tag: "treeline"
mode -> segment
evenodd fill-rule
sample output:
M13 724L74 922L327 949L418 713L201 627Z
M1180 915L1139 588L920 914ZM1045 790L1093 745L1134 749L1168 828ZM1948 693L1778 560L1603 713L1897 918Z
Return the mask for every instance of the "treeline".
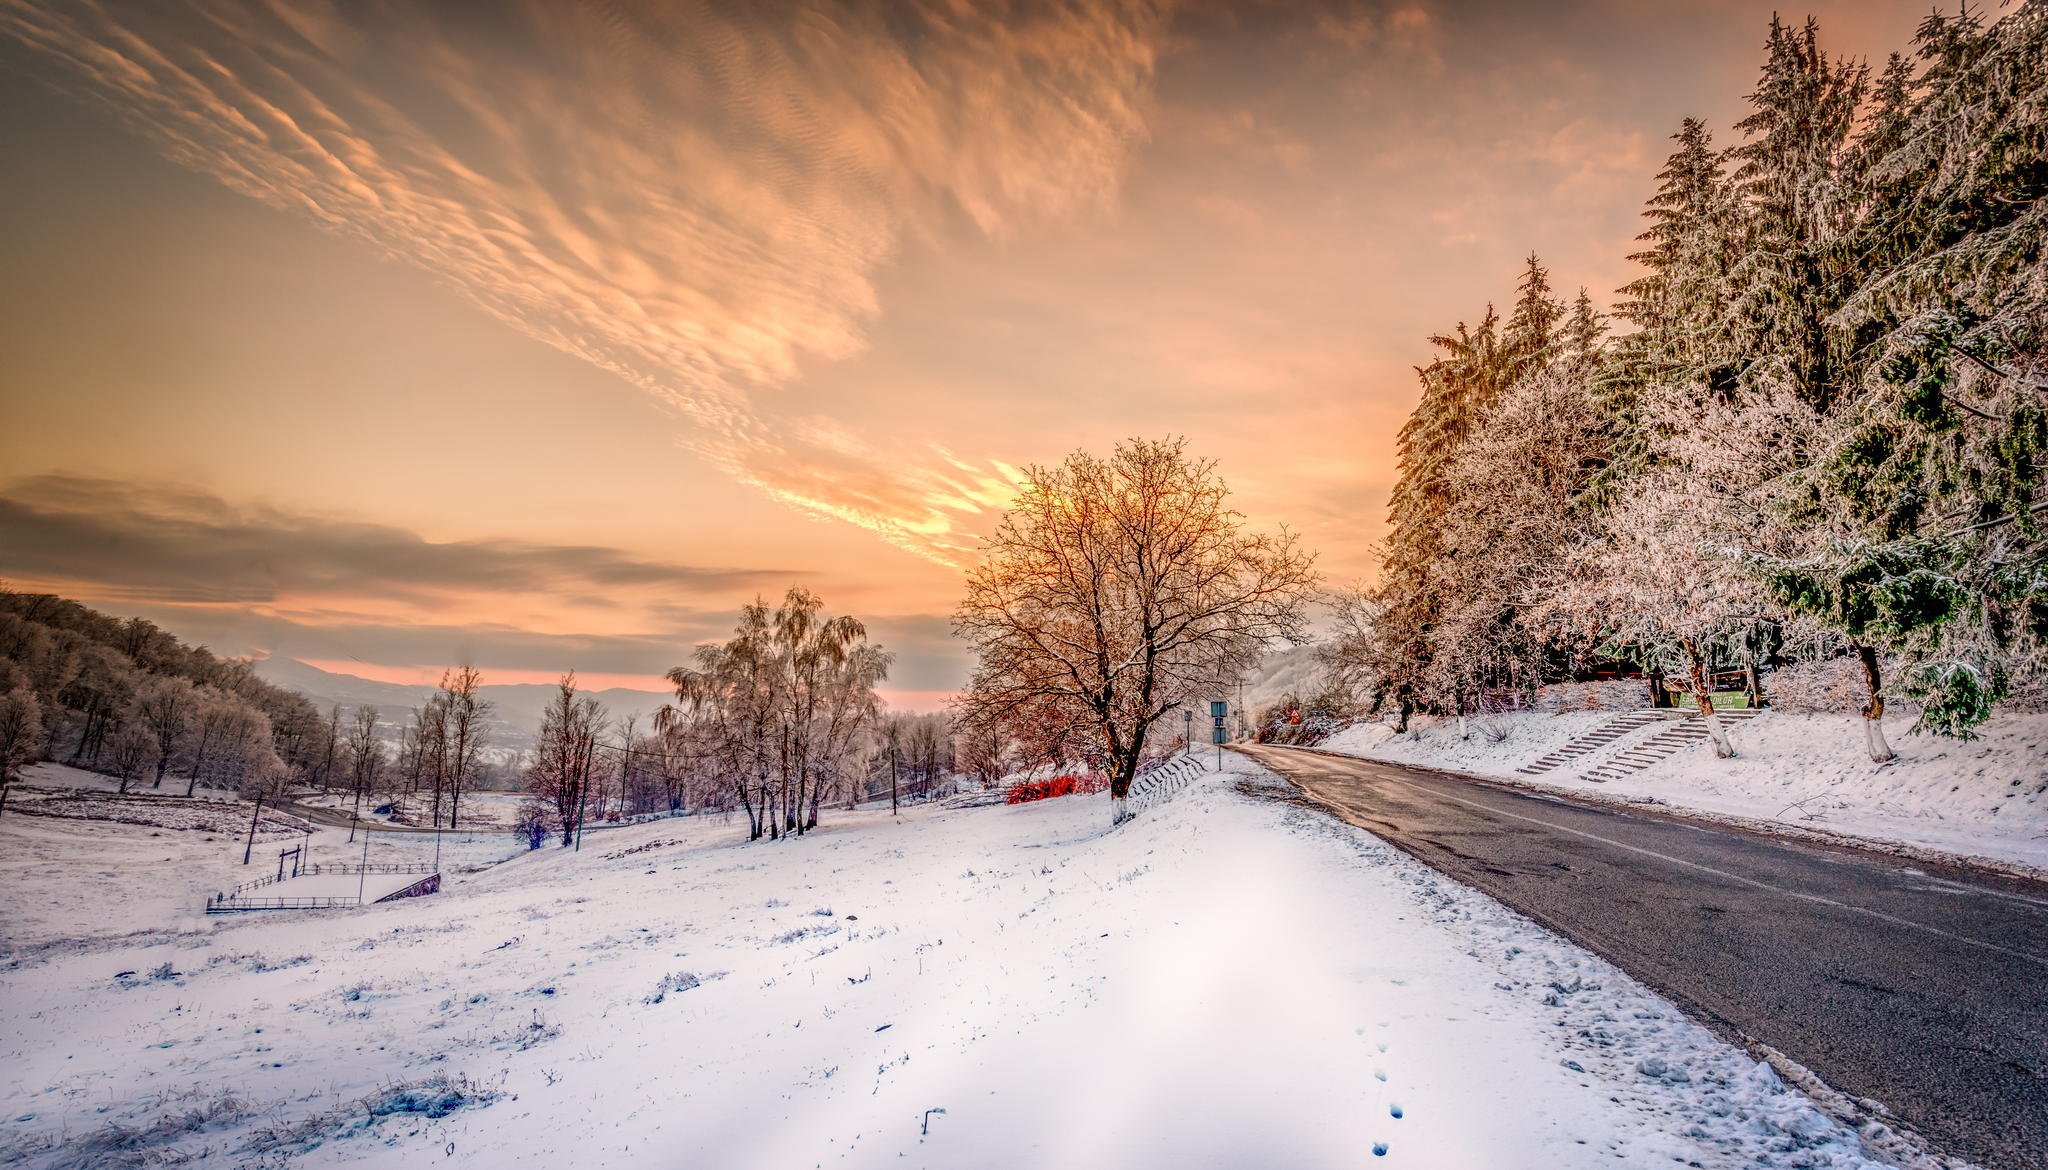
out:
M795 587L775 606L759 600L743 608L731 638L698 647L691 663L668 672L675 695L644 727L634 718L616 722L595 697L580 692L573 673L564 676L544 717L528 773L530 796L524 822L533 846L553 835L568 846L582 825L656 813L744 813L750 839L800 835L817 826L823 808L879 795L924 800L949 790L955 767L954 730L948 716L884 712L875 688L887 678L891 657L853 616L829 614L816 594Z
M114 775L124 793L140 782L157 791L169 779L189 797L201 785L247 793L269 793L290 782L317 777L329 754L328 723L305 697L257 678L249 660L219 657L202 647L188 646L147 620L115 618L61 597L0 590L0 784L11 782L19 765L38 759L55 760Z
M379 734L381 712L368 704L354 709L345 723L339 706L328 715L324 764L308 780L327 791L345 790L352 795L351 810L359 816L365 803L388 803L393 819L402 823L425 823L437 828L461 828L462 800L495 777L486 757L493 704L480 696L481 674L472 664L445 670L436 690L402 723L395 757Z
M2041 525L2048 424L2048 3L2033 0L1992 23L1975 11L1928 16L1911 46L1878 69L1823 52L1816 25L1770 24L1762 73L1727 150L1698 119L1684 121L1645 212L1640 278L1621 290L1614 331L1583 294L1567 305L1532 256L1505 322L1492 311L1433 340L1440 356L1420 370L1423 398L1399 436L1400 472L1380 583L1347 595L1325 660L1381 705L1459 713L1618 661L1675 679L1709 712L1716 667L1745 667L1754 691L1765 668L1791 662L1855 671L1872 757L1890 758L1880 725L1888 693L1915 700L1924 728L1961 735L2001 704L2039 704L2048 690L2048 567Z

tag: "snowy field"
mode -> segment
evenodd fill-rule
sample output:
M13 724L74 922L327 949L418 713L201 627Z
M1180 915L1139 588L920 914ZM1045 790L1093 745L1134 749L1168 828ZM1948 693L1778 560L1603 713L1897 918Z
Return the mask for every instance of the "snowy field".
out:
M1233 756L1244 777L1211 777L1112 833L1099 795L1013 807L845 815L798 842L740 844L731 826L677 820L618 829L578 855L550 849L452 880L443 895L353 910L208 919L195 933L42 946L0 967L0 1161L34 1167L134 1166L203 1155L234 1165L676 1166L1409 1166L1414 1167L1867 1166L1859 1144L1773 1075L1607 965L1350 827L1236 790L1232 781L1278 784ZM117 860L144 886L166 870L143 850ZM34 873L19 874L12 906L43 892Z
M1666 804L1677 808L1916 847L2048 870L2048 715L2001 715L1978 729L1978 737L1965 742L1909 732L1911 718L1889 720L1885 731L1899 759L1881 766L1868 759L1858 718L1769 712L1728 725L1738 758L1718 761L1704 739L1644 771L1600 784L1578 777L1665 725L1659 723L1537 778L1521 776L1514 770L1613 719L1613 713L1521 713L1471 720L1468 737L1460 738L1456 720L1421 717L1411 721L1411 735L1396 737L1390 724L1364 723L1345 729L1319 746L1344 754L1460 771L1580 796Z
M312 863L360 863L366 856L361 839L350 844L347 829L317 829L311 836L267 819L257 836L250 865L242 865L249 814L248 805L221 806L225 831L211 827L211 811L168 798L159 824L136 824L69 817L22 815L13 803L0 818L0 883L11 893L0 913L0 964L52 948L110 945L114 939L159 940L207 934L215 928L203 911L208 896L278 872L278 851L305 846ZM441 870L451 876L472 872L525 852L524 840L507 834L447 834L441 842ZM367 858L373 865L431 865L435 860L435 835L428 833L371 833Z

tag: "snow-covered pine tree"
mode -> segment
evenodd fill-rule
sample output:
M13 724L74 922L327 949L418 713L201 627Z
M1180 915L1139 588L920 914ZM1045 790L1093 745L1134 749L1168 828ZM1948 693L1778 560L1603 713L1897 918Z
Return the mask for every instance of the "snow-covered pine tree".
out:
M1867 671L1870 721L1882 715L1881 653L1903 658L1905 689L1922 700L1922 727L1963 735L2013 686L2039 688L2048 627L2048 566L2040 523L2048 441L2048 206L2048 4L2026 4L1987 29L1974 14L1932 15L1920 27L1916 54L1925 71L1915 79L1901 59L1888 66L1859 149L1857 181L1868 208L1851 242L1861 279L1831 323L1849 347L1848 398L1828 412L1824 458L1802 483L1808 518L1834 535L1824 555L1779 568L1773 581L1782 598L1849 635ZM1879 738L1872 754L1889 754Z
M1851 276L1842 243L1854 221L1858 202L1845 187L1858 111L1868 88L1868 68L1859 62L1831 58L1820 48L1818 24L1810 19L1796 32L1774 17L1767 37L1765 67L1748 100L1753 111L1736 125L1746 139L1730 152L1740 215L1739 243L1729 277L1728 326L1740 363L1735 372L1737 383L1781 379L1817 409L1825 409L1837 389L1839 351L1829 318L1840 304Z
M1603 497L1645 469L1653 439L1645 433L1641 404L1646 387L1678 380L1726 383L1733 358L1727 335L1726 297L1736 230L1733 199L1723 172L1723 159L1703 121L1687 117L1672 139L1678 144L1657 176L1659 185L1642 213L1651 223L1637 239L1646 246L1629 257L1648 271L1621 289L1616 314L1638 328L1614 345L1613 360L1597 386L1613 439L1611 457L1595 488Z

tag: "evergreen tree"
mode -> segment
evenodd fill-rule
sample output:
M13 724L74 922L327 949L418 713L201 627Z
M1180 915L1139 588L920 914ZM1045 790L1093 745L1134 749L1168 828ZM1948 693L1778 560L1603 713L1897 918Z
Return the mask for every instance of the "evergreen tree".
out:
M1810 19L1796 32L1773 17L1766 45L1766 62L1756 89L1747 98L1753 111L1736 125L1747 139L1731 152L1732 179L1741 202L1738 253L1730 273L1729 328L1739 356L1738 381L1783 378L1806 402L1823 409L1836 391L1837 354L1829 319L1840 303L1848 275L1842 243L1856 210L1856 201L1844 188L1857 112L1869 85L1866 65L1828 57L1819 47L1817 23Z

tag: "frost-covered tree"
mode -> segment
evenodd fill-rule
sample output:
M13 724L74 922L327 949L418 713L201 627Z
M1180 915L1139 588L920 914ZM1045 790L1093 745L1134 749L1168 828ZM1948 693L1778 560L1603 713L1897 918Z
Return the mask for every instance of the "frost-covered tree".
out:
M748 814L750 838L803 833L816 826L820 808L843 785L850 785L859 745L880 714L875 688L885 679L892 656L868 640L864 625L852 616L827 614L817 595L796 586L773 609L760 599L744 608L732 638L698 647L693 666L673 668L667 676L676 689L677 703L658 716L664 735L686 736L699 747L701 766L716 772Z
M154 774L153 787L160 787L163 779L177 754L183 750L192 731L195 715L200 699L191 683L175 676L162 676L149 680L139 689L136 700L136 714L154 737L156 754L152 763Z
M1028 467L1021 491L986 543L982 562L967 573L966 596L954 614L954 630L974 647L978 662L961 708L970 721L999 722L1024 707L1081 732L1109 775L1113 822L1126 820L1129 785L1148 755L1158 723L1181 705L1216 695L1274 643L1305 638L1314 561L1289 532L1257 533L1228 504L1228 489L1212 461L1191 456L1181 440L1132 440L1104 458L1076 451L1058 467Z
M481 675L473 665L465 663L443 673L438 694L441 710L441 729L444 745L442 756L448 802L448 827L458 827L461 798L474 786L482 767L482 753L488 738L487 720L493 705L480 695ZM441 824L438 790L434 808L436 826Z
M144 775L161 755L156 735L139 718L124 723L110 739L105 756L106 763L118 781L118 792L126 795L132 782Z
M365 797L374 797L387 763L386 751L377 734L379 711L374 705L363 705L355 709L342 735L338 756L346 770L352 795L352 816L359 821Z
M555 696L544 712L528 775L530 790L536 800L552 812L564 848L574 844L588 807L596 764L596 745L608 722L602 705L592 696L579 695L573 671L560 678Z
M1802 400L1824 409L1839 390L1841 341L1829 324L1850 283L1843 244L1851 230L1859 204L1848 182L1858 112L1868 88L1868 68L1859 62L1831 57L1820 48L1818 23L1810 19L1796 31L1773 17L1767 38L1765 63L1756 87L1747 98L1752 111L1735 126L1745 137L1729 154L1741 225L1728 281L1727 318L1739 385L1770 378L1791 386Z
M7 794L23 766L40 757L44 736L41 704L32 690L21 684L0 693L0 811L4 811Z
M1447 693L1458 715L1469 711L1481 690L1532 692L1549 668L1583 659L1597 640L1548 620L1551 599L1566 586L1570 559L1595 537L1595 517L1586 495L1607 461L1609 444L1605 420L1585 375L1560 369L1535 372L1512 384L1489 409L1446 468L1446 487L1458 504L1442 520L1440 576L1445 593L1434 638L1428 689L1439 697Z

